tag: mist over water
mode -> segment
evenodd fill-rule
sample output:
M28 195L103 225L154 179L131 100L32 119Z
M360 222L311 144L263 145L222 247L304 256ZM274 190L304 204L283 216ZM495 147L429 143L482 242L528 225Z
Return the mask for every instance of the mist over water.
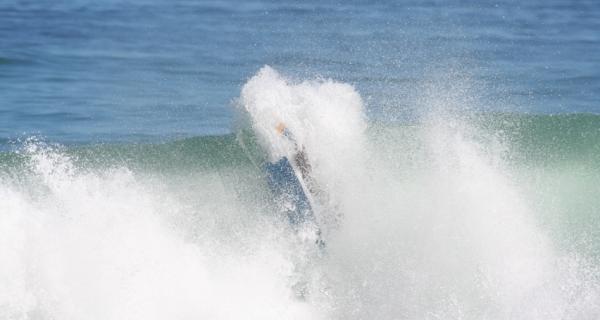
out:
M592 234L564 239L545 218L557 208L550 203L567 203L571 193L532 187L553 177L543 175L560 170L562 161L549 159L544 165L528 164L523 155L541 144L523 146L498 128L482 128L481 123L511 126L519 121L476 121L465 103L474 101L466 89L448 96L441 88L423 99L431 108L417 124L399 125L365 121L363 99L351 85L329 80L293 80L266 66L244 85L238 103L258 112L242 122L244 141L256 141L242 147L235 136L204 137L154 145L64 147L30 139L15 152L1 154L0 168L0 319L158 319L171 318L250 319L594 319L600 316L600 266L594 253L599 239ZM297 134L313 163L315 177L331 201L320 213L327 245L323 255L310 255L273 204L262 171L251 159L262 151L260 138L249 132L273 121L273 109ZM292 287L298 277L309 280L310 295L298 300ZM598 154L579 160L581 170L593 175ZM582 200L592 209L597 202L590 196ZM524 137L534 131L522 124ZM587 241L592 244L578 246L573 243Z

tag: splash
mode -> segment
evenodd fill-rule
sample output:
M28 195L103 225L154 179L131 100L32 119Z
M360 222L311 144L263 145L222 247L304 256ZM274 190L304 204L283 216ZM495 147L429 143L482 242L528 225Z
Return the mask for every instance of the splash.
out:
M310 298L298 301L292 289L302 255L286 222L277 218L261 171L251 164L233 137L194 140L116 151L105 146L85 151L49 146L37 141L27 142L18 155L2 155L4 163L20 164L0 166L0 319L154 319L175 318L256 319L596 319L600 314L600 270L588 256L556 246L556 240L540 221L532 193L507 161L515 152L500 139L480 139L479 128L467 119L441 112L449 102L456 111L465 100L460 97L424 100L436 105L418 125L402 126L365 122L363 101L352 86L330 80L293 81L266 66L244 86L239 100L244 110L252 112L251 125L254 131L265 130L263 144L270 144L268 132L277 121L284 121L295 132L314 163L314 175L329 198L335 221L328 231L326 253L301 272L310 274Z
M284 77L269 66L265 66L243 87L240 100L243 111L250 115L251 125L264 149L268 152L271 161L290 154L289 147L275 129L281 122L292 132L297 142L307 153L312 170L311 175L324 192L319 193L323 198L319 200L325 208L317 216L326 233L338 223L336 214L337 208L344 205L339 197L360 196L360 191L354 189L356 178L362 172L361 168L364 164L365 136L366 124L362 99L355 89L350 85L329 80L294 82Z
M77 169L69 156L43 145L31 144L26 149L30 168L38 181L38 192L30 193L4 182L0 189L0 227L2 260L0 264L0 319L125 319L204 318L223 319L318 318L308 306L298 302L290 295L287 280L291 267L282 249L267 237L242 238L248 251L241 251L215 239L189 239L172 218L185 207L162 189L142 182L127 168L116 168L97 173Z

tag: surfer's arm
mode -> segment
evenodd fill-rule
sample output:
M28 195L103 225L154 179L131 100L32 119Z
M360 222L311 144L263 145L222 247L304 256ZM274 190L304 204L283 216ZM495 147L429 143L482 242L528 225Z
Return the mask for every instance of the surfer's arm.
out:
M309 162L304 151L305 150L301 150L295 153L294 159L295 163L300 170L303 178L305 179L303 180L310 180L310 175L311 167Z
M301 148L298 144L297 141L291 132L284 124L280 122L276 128L279 133L280 134L285 137L292 142L295 150L294 159L293 159L296 166L301 170L302 178L306 180L310 179L310 170L311 168L303 146Z

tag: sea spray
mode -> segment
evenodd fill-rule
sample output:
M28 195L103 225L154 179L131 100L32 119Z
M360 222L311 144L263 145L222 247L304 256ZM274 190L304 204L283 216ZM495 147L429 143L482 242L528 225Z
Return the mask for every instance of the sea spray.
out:
M352 193L356 196L360 196L360 192L352 190L356 185L354 177L360 176L364 162L364 155L366 121L361 97L352 86L330 80L294 81L286 78L269 66L265 66L243 86L239 102L241 111L249 114L251 124L270 161L288 154L288 145L283 144L275 129L279 123L283 123L293 135L298 145L306 152L311 169L311 176L317 185L320 208L317 208L316 216L323 232L327 233L337 224L343 202L338 199Z
M18 153L4 152L0 156L0 319L160 319L164 318L265 319L597 319L600 313L599 278L595 210L598 206L595 177L599 177L596 120L591 116L567 118L488 115L474 119L440 112L449 102L456 111L465 100L454 94L438 101L441 106L412 124L365 122L361 98L352 86L330 80L292 81L273 70L264 69L248 82L240 98L272 99L271 107L289 105L296 109L287 120L300 132L316 164L314 173L329 196L337 218L327 237L326 253L306 272L313 273L309 299L297 300L291 287L299 250L290 227L276 214L262 171L248 159L248 154L259 154L262 149L248 143L246 153L233 135L193 138L158 144L55 147L39 142L27 142ZM554 128L564 128L570 139L553 139ZM589 229L586 237L572 232L582 225ZM256 127L245 131L251 137Z
M145 184L126 167L96 172L78 169L68 155L49 147L35 144L26 147L31 170L45 190L39 194L29 194L5 181L1 187L0 215L2 230L2 258L0 280L3 285L0 306L2 318L21 319L37 318L46 319L150 319L204 317L219 319L246 318L292 318L303 319L316 317L308 305L299 303L290 296L286 280L291 268L283 249L286 241L266 241L268 237L245 239L247 251L239 250L215 239L200 241L183 238L184 233L170 219L177 210L186 208L162 188Z

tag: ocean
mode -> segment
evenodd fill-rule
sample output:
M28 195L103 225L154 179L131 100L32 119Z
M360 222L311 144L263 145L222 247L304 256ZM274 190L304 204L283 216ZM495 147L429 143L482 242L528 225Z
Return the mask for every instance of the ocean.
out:
M596 319L600 318L600 48L600 3L593 1L316 1L68 0L45 1L3 0L0 4L0 319ZM318 190L315 213L326 246L318 250L293 230L268 186L263 164L275 155L268 138L277 122L284 122L308 157Z

